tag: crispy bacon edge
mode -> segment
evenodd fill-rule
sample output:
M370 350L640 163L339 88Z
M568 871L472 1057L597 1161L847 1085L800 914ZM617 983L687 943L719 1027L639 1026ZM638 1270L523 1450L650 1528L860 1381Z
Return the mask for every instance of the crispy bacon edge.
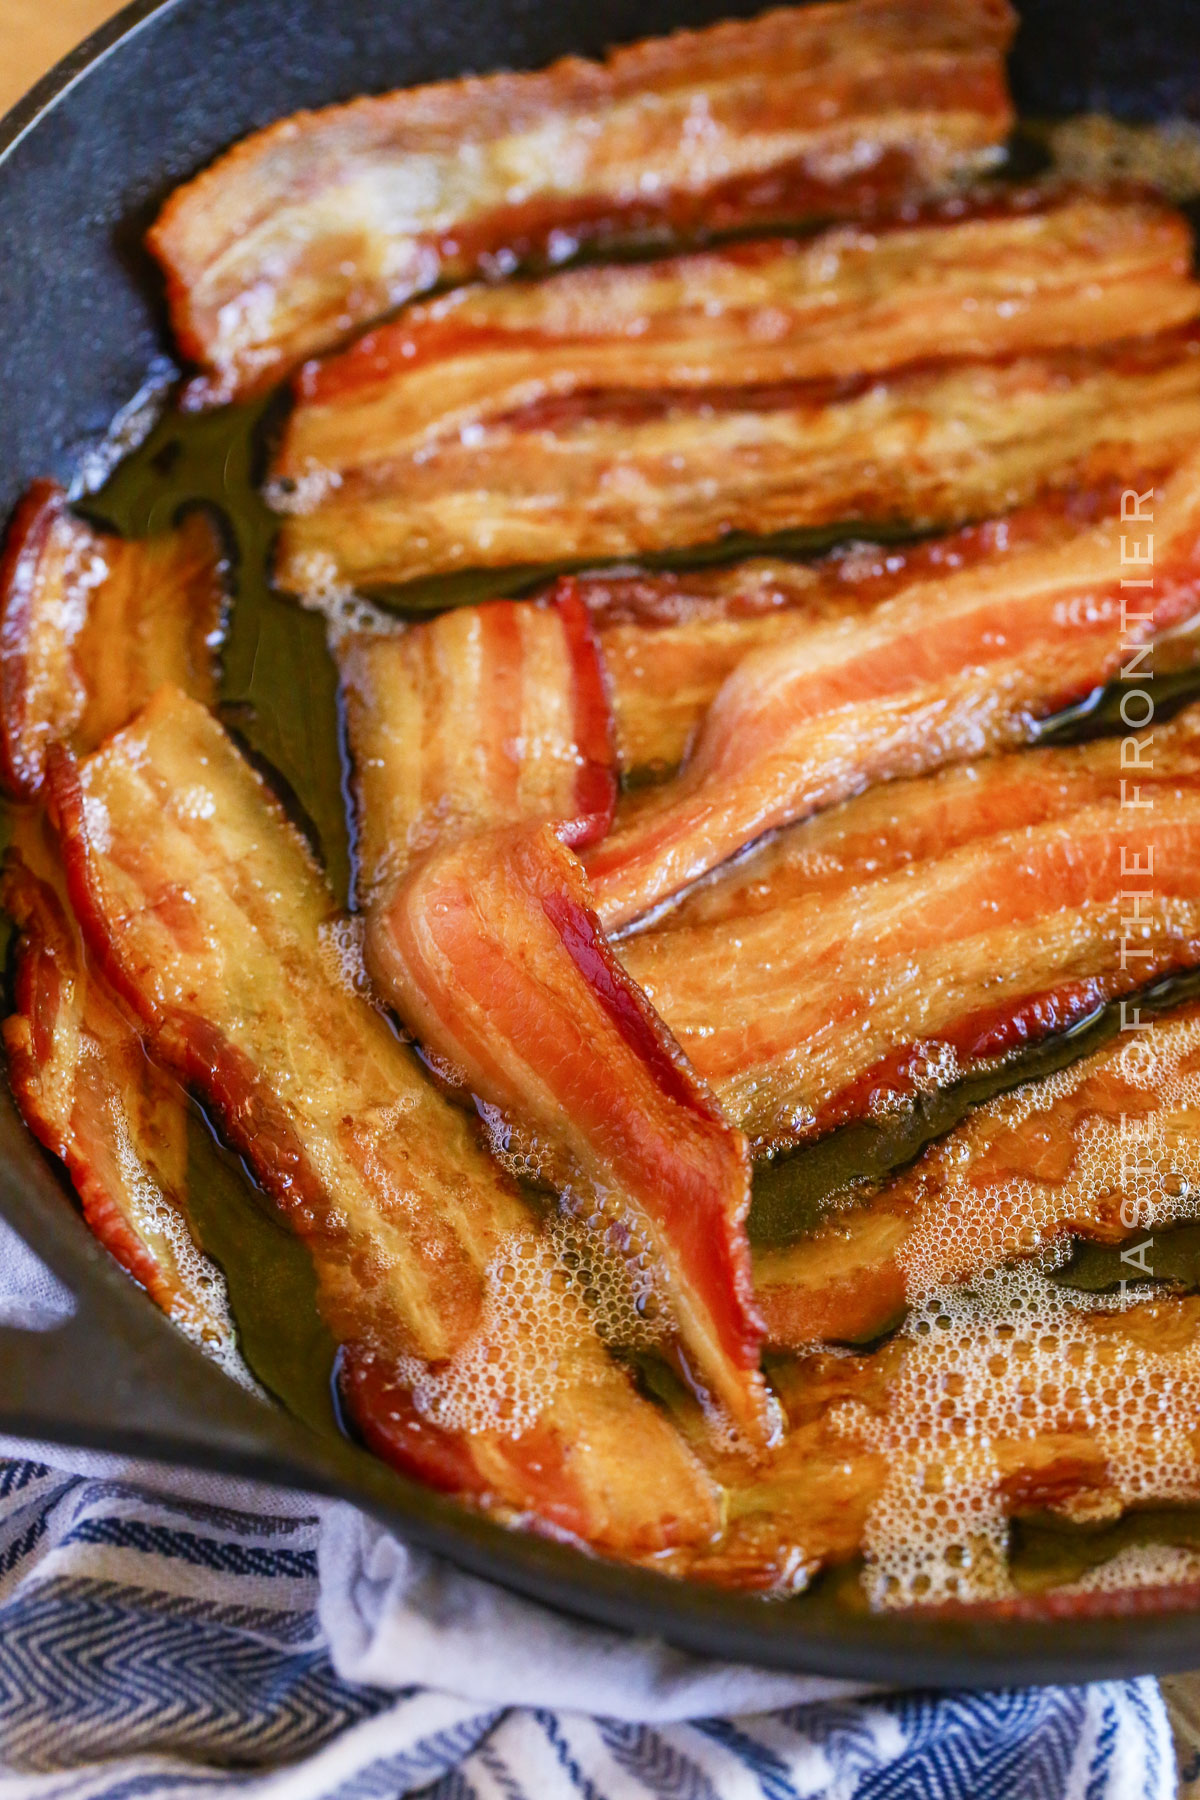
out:
M100 534L70 512L63 488L52 480L34 481L14 512L0 559L0 784L12 799L36 800L43 782L46 746L57 737L87 751L109 729L120 728L160 681L178 680L209 705L216 699L216 648L223 631L226 600L223 559L214 528L193 512L162 537L127 541ZM165 652L164 625L173 631L169 666L142 668L143 645L126 616L108 620L99 645L89 639L115 582L141 610L136 622L146 628L151 656ZM80 647L86 656L126 653L127 663L103 663L84 669L77 664ZM47 561L56 535L70 540L60 544L59 589L48 588L57 573ZM111 559L102 576L75 565L90 554ZM125 691L114 696L116 674L121 675ZM188 561L199 551L196 569Z
M41 784L42 769L27 755L24 746L28 713L27 647L36 592L38 570L50 533L62 515L65 503L60 487L47 479L34 483L19 504L8 529L0 570L0 779L11 796L28 799L36 794Z
M119 1037L140 1066L142 1080L121 1094L121 1070L106 1063L103 1074L131 1132L130 1150L144 1170L147 1161L132 1138L140 1116L163 1112L178 1116L183 1100L174 1084L143 1056L140 1041L113 1004L102 996L93 1002L89 977L81 967L71 925L53 888L10 852L0 889L6 909L20 925L14 980L15 1011L3 1028L10 1082L22 1118L41 1143L64 1163L78 1194L87 1223L100 1242L170 1316L185 1317L194 1301L137 1230L115 1191L118 1184L103 1164L116 1160L113 1123L102 1103L95 1112L80 1109L79 1092L73 1088L68 1121L55 1116L41 1079L51 1058L67 985L82 979L90 984L82 1018L96 1018L98 1036ZM163 1198L183 1219L187 1218L181 1195L163 1189Z

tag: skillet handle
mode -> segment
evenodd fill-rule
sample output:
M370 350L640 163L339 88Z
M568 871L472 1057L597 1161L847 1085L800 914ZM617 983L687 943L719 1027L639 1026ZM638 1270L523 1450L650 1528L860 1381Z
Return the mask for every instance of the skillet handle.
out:
M124 1456L201 1466L291 1486L326 1488L331 1480L329 1449L316 1433L264 1398L238 1385L172 1325L94 1238L19 1120L10 1097L0 1088L0 1211L22 1240L75 1297L75 1311L46 1330L0 1325L0 1434L109 1451Z
M138 1320L142 1297L134 1290L129 1296L131 1308L112 1306L106 1293L88 1285L71 1315L45 1328L0 1325L0 1428L12 1435L124 1450L136 1454L176 1454L189 1441L209 1437L214 1423L210 1395L204 1394L205 1409L197 1412L175 1400L176 1386L185 1370L177 1365L173 1345L157 1342L156 1319ZM185 1366L189 1400L200 1401L189 1354ZM215 1418L225 1430L232 1424L219 1406ZM257 1415L262 1406L246 1395ZM222 1388L234 1385L222 1376Z

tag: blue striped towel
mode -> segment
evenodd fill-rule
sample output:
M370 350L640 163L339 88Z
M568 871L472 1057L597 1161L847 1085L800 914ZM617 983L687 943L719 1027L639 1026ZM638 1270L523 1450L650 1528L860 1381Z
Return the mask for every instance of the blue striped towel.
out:
M8 1444L0 1461L0 1800L165 1800L208 1793L285 1800L384 1800L415 1793L437 1800L992 1800L1166 1800L1177 1792L1170 1731L1158 1686L1150 1679L1050 1689L932 1695L864 1692L839 1683L705 1663L655 1644L568 1622L410 1551L349 1507L262 1488L35 1446ZM0 1317L46 1324L66 1300L0 1224Z

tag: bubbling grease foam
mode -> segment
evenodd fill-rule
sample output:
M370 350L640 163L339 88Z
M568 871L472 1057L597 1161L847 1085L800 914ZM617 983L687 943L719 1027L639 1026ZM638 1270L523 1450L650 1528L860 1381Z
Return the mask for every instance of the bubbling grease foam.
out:
M867 1107L868 1116L876 1120L886 1120L911 1108L913 1094L932 1094L957 1082L963 1074L955 1048L947 1043L930 1043L920 1045L909 1060L907 1070L910 1086L904 1090L879 1087L872 1090Z
M486 1271L484 1303L479 1323L471 1337L447 1363L433 1367L414 1357L400 1358L396 1369L400 1379L410 1388L415 1408L434 1425L450 1432L493 1433L518 1438L531 1429L569 1376L587 1332L579 1301L551 1243L533 1235L512 1235L500 1245Z
M1061 1594L1103 1593L1185 1585L1200 1582L1200 1549L1192 1546L1150 1543L1127 1546L1114 1556L1071 1583L1064 1584L1056 1590Z
M552 1242L590 1312L596 1334L610 1347L646 1351L666 1342L674 1332L669 1299L662 1284L661 1263L650 1240L619 1193L603 1193L558 1151L514 1127L498 1109L481 1102L479 1108L493 1155L517 1180L556 1190L560 1210L549 1227Z
M1162 1228L1200 1217L1200 1071L1190 1065L1200 1060L1200 1017L1185 1017L1124 1041L1105 1055L1106 1068L1133 1091L1154 1096L1155 1110L1126 1117L1084 1112L1073 1125L1071 1165L1062 1180L1041 1181L1015 1173L987 1183L971 1179L981 1148L1070 1102L1098 1066L1091 1057L988 1103L973 1116L968 1126L925 1155L915 1177L925 1190L910 1234L897 1255L910 1301L917 1303L963 1272L993 1269L1016 1255L1035 1252L1061 1224L1086 1218L1103 1197L1120 1197L1123 1221L1129 1230Z
M327 624L327 638L331 651L336 651L347 636L358 633L373 635L395 635L407 629L407 621L368 600L342 579L334 559L321 552L312 552L297 561L296 598L305 609L323 614Z
M872 1603L880 1607L999 1599L1015 1592L1007 1562L1008 1498L1004 1478L1085 1456L1091 1487L1081 1477L1056 1509L1075 1520L1111 1517L1140 1502L1187 1502L1200 1498L1200 1337L1160 1348L1141 1341L1135 1331L1103 1330L1103 1316L1127 1310L1121 1296L1081 1295L1048 1280L1045 1260L988 1274L968 1289L945 1289L914 1310L903 1330L910 1345L881 1414L854 1401L830 1415L833 1429L887 1458L887 1474L864 1528L865 1584Z
M174 1323L239 1384L255 1392L260 1390L239 1352L225 1281L218 1267L199 1249L181 1212L152 1178L135 1149L124 1109L113 1097L107 1102L114 1152L132 1199L133 1221L141 1236L157 1247L157 1254L169 1263L177 1286L167 1313ZM83 1053L99 1057L101 1053L92 1041L84 1040Z
M669 1308L658 1286L657 1258L629 1225L564 1211L553 1222L549 1231L560 1259L588 1309L595 1330L601 1341L613 1348L647 1351L666 1341L673 1331Z
M1049 1280L1050 1270L1070 1253L1067 1241L1039 1248L1054 1228L1087 1215L1103 1197L1122 1204L1122 1222L1131 1229L1165 1226L1200 1215L1200 1014L1191 1011L989 1104L922 1161L916 1178L927 1188L901 1260L912 1310L901 1333L908 1347L881 1412L854 1401L831 1414L833 1429L887 1458L883 1487L867 1518L863 1542L869 1599L879 1607L999 1599L1015 1592L1007 1561L1010 1477L1036 1478L1060 1460L1066 1470L1056 1509L1075 1519L1117 1516L1130 1505L1200 1500L1200 1331L1154 1344L1136 1326L1147 1310L1134 1308L1124 1329L1110 1316L1134 1305L1124 1292L1103 1296L1079 1294ZM1061 1180L1041 1181L1004 1171L1004 1135L1079 1099L1073 1122L1056 1122L1071 1156ZM1083 1579L1075 1589L1162 1584L1181 1559L1128 1554ZM1098 1077L1155 1100L1152 1110L1127 1113L1086 1106L1085 1083ZM994 1181L970 1179L989 1155L999 1171ZM1001 1266L1024 1252L1029 1261Z
M379 1001L365 964L366 915L362 914L341 913L319 925L318 931L318 951L325 973L347 993L366 1000L378 1009Z
M548 1411L557 1396L583 1383L611 1381L614 1371L601 1349L602 1342L644 1348L666 1333L656 1314L649 1317L630 1275L624 1249L590 1230L587 1223L567 1213L553 1220L544 1234L513 1234L501 1244L486 1269L484 1303L477 1328L448 1363L433 1367L412 1356L399 1359L397 1376L410 1390L416 1410L433 1424L446 1431L522 1437Z

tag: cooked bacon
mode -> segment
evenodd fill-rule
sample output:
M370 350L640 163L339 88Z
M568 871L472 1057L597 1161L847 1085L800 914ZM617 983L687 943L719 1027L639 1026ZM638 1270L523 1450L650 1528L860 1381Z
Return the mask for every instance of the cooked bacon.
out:
M220 1272L194 1247L187 1224L187 1106L178 1086L147 1059L141 1043L104 983L89 966L70 911L58 858L40 820L24 812L18 819L0 887L0 899L19 930L14 982L15 1012L2 1026L10 1082L21 1115L42 1144L63 1161L78 1193L85 1218L98 1239L177 1324L233 1371L241 1373Z
M624 963L759 1153L782 1148L864 1115L878 1116L1082 1019L1100 1003L1200 961L1200 788L1194 773L1164 778L1150 813L1130 814L1115 791L1106 802L1084 803L1040 825L986 836L938 858L832 895L816 894L743 918L648 933L621 947ZM1153 876L1130 874L1135 857L1152 860Z
M439 1095L412 1054L352 983L344 967L339 916L302 839L207 710L175 689L162 688L141 714L81 765L63 750L52 756L49 781L74 909L90 953L138 1022L155 1061L199 1093L314 1257L325 1317L349 1352L348 1396L364 1433L381 1444L394 1432L390 1387L400 1376L486 1349L488 1282L540 1234L512 1185L478 1144L467 1116ZM665 1419L647 1405L581 1323L530 1442L504 1429L414 1431L396 1460L492 1505L523 1511L543 1506L560 1470L558 1519L597 1545L639 1553L712 1532L714 1517L709 1486ZM607 1454L623 1411L624 1428L663 1469L655 1490L642 1490L639 1467L614 1466ZM557 1451L555 1469L538 1466L536 1447L551 1439Z
M756 1258L756 1285L773 1344L869 1339L883 1332L909 1304L952 1282L966 1282L1012 1259L1037 1253L1066 1236L1113 1243L1196 1216L1200 1206L1200 1009L1195 1004L1160 1020L1139 1019L1137 1030L1048 1077L1029 1083L976 1109L959 1127L871 1198L833 1212L811 1236Z
M525 1525L542 1526L627 1557L655 1557L676 1546L708 1542L718 1529L717 1492L663 1413L636 1395L628 1379L592 1339L564 1393L554 1398L533 1425L517 1436L477 1429L468 1434L450 1432L422 1417L396 1373L379 1354L353 1349L342 1365L342 1392L367 1445L385 1461L432 1486L493 1507L497 1498Z
M550 599L534 604L501 601L458 609L394 635L355 633L337 651L350 750L355 770L358 822L357 887L365 902L414 857L467 831L520 820L554 822L563 840L579 846L603 835L611 822L617 792L610 711L598 648L587 611L571 583L563 582Z
M160 682L172 681L209 704L216 698L215 653L222 634L225 603L222 554L212 525L200 512L189 514L177 529L156 539L126 540L98 532L68 511L63 490L51 481L38 481L25 496L10 528L0 569L0 781L12 798L33 799L41 786L48 744L63 740L86 752L126 722Z
M10 1080L20 1114L43 1144L64 1161L94 1234L176 1322L245 1380L226 1307L222 1277L193 1243L187 1215L187 1102L174 1082L154 1067L99 972L87 963L66 895L61 864L38 813L18 811L0 893L18 929L13 1015L3 1025ZM97 533L67 511L62 489L44 480L29 490L10 529L0 574L0 778L11 797L33 800L41 789L48 746L62 738L89 749L128 719L163 680L184 681L201 700L216 699L215 655L225 613L221 555L213 529L198 513L163 538L134 543Z
M1134 526L1118 515L1063 542L1003 559L986 559L940 579L918 583L879 606L868 619L833 620L747 657L724 684L707 715L691 759L677 780L649 796L593 850L588 860L601 918L609 930L634 920L774 828L805 818L877 782L1031 739L1039 718L1088 692L1127 664L1137 673L1136 648L1200 611L1200 457L1192 454L1157 497L1145 497L1154 522ZM1146 553L1146 533L1153 534L1152 588L1122 588L1121 581L1148 578L1120 558Z
M620 765L627 774L666 776L682 762L707 711L726 677L753 651L804 633L818 623L862 616L902 588L982 561L995 565L1036 547L1048 548L1078 533L1082 526L1119 514L1122 490L1153 488L1167 471L1126 469L1122 482L1055 492L1026 507L948 535L909 544L851 544L813 563L758 558L724 567L679 572L595 573L576 577L578 589L594 620L610 689Z
M1016 21L1005 0L852 0L783 10L622 47L600 63L568 57L539 72L454 80L297 115L252 136L171 197L149 235L149 246L166 271L172 320L182 350L209 371L193 394L201 404L266 386L281 370L426 288L477 270L506 271L531 254L558 260L581 244L818 216L848 216L934 192L996 161L1012 120L1002 62Z
M1142 784L1147 797L1200 777L1200 709L1192 704L1169 725L1155 725L1150 742L1141 734L1138 746L1146 765L1134 775L1122 738L1106 737L1083 744L1003 754L941 769L928 776L884 784L782 832L696 886L667 914L666 929L733 922L818 893L828 897L997 834L1069 817L1082 806L1110 801L1121 794L1121 782Z
M474 1142L467 1120L441 1100L385 1023L351 987L338 959L338 914L304 846L210 715L169 689L77 771L61 762L53 784L73 901L90 950L141 1023L154 1056L200 1090L284 1212L319 1245L336 1292L328 1297L342 1338L362 1336L437 1360L449 1357L477 1321L482 1275L498 1239L521 1221L520 1203Z
M991 362L910 365L877 378L660 394L616 392L545 401L402 457L375 463L361 444L348 464L310 477L291 494L277 481L270 496L283 512L276 571L283 586L305 595L351 586L380 588L462 569L569 565L712 545L731 534L946 527L1023 504L1048 486L1123 477L1149 460L1167 464L1191 449L1200 430L1200 337L1192 327L1089 351L1052 350Z
M758 1371L759 1324L751 1301L749 1255L744 1229L750 1183L745 1141L727 1122L645 1000L617 963L596 922L581 865L547 825L482 833L434 855L382 899L368 926L368 955L373 971L406 1023L489 1104L567 1153L584 1184L617 1204L630 1228L646 1238L661 1268L681 1345L695 1375L748 1434L765 1436L765 1393Z
M914 363L965 357L991 359L1044 348L1086 346L1168 330L1200 312L1200 286L1191 279L1191 235L1184 217L1156 201L1018 189L1011 196L945 205L917 223L837 226L813 238L762 240L646 263L586 267L542 280L467 287L407 311L331 360L305 366L274 472L294 481L348 467L361 471L543 400L581 394L723 389L880 374Z
M625 774L660 776L673 772L684 759L704 715L726 677L747 655L824 619L867 609L874 594L862 595L838 577L845 559L831 557L816 565L759 558L726 568L679 574L594 574L577 577L578 588L593 614L610 692L619 766Z
M723 1454L696 1430L692 1439L722 1490L724 1529L713 1544L687 1548L667 1559L671 1572L719 1585L784 1595L803 1590L822 1568L848 1563L859 1555L867 1519L886 1478L885 1459L880 1453L848 1439L829 1423L841 1406L869 1403L885 1410L889 1387L902 1364L903 1347L893 1341L872 1357L817 1351L778 1362L771 1372L786 1419L782 1440L753 1464L740 1456Z
M875 1604L994 1603L1016 1592L1003 1560L1006 1520L1050 1511L1070 1519L1114 1518L1129 1507L1200 1499L1200 1459L1191 1425L1200 1371L1200 1300L1186 1297L1106 1313L1043 1305L1029 1312L967 1317L923 1339L896 1337L871 1357L811 1353L775 1367L789 1431L764 1466L709 1456L726 1493L727 1529L714 1546L672 1560L679 1572L729 1585L789 1592L823 1565L846 1561L866 1549L868 1594ZM1062 1592L1045 1596L1058 1615L1095 1610L1094 1595Z

